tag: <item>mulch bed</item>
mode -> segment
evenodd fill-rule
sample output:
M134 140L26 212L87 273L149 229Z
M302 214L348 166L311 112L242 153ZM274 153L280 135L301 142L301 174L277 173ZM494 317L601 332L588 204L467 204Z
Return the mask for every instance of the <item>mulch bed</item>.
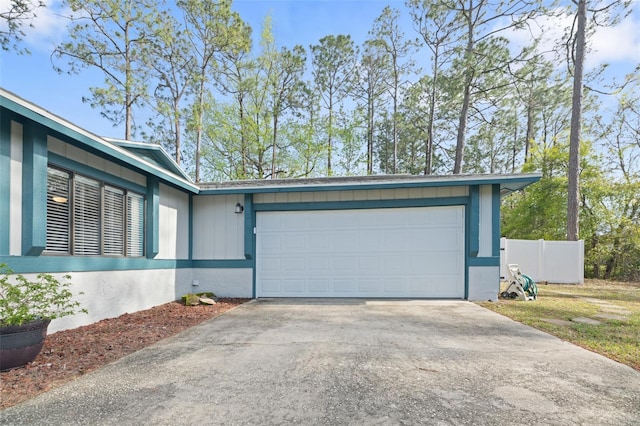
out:
M98 368L204 321L215 317L249 300L250 299L221 299L214 305L185 306L178 302L173 302L135 313L128 313L116 318L108 319L74 329L61 331L47 336L43 349L33 362L23 367L0 373L0 409L10 407Z

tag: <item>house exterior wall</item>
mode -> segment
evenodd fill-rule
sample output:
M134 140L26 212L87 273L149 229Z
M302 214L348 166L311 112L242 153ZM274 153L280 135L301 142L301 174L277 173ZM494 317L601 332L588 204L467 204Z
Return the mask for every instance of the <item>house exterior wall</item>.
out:
M499 177L486 180L468 177L425 179L389 179L341 182L332 181L300 185L296 183L221 186L210 190L195 186L176 168L165 168L136 156L110 141L101 139L32 105L21 102L3 91L0 99L0 263L6 263L17 272L34 276L40 272L59 274L71 273L74 290L85 293L80 299L91 314L58 320L52 324L52 330L74 327L174 300L191 291L212 291L223 297L255 297L256 216L258 212L452 206L462 206L464 210L464 263L465 297L472 300L495 300L499 291L499 214L501 181ZM46 210L47 164L51 164L146 196L145 257L75 256L57 256L42 254L46 244ZM234 214L236 202L244 205L244 214Z
M173 301L189 291L191 270L187 269L169 269L102 271L71 272L72 291L83 308L87 309L88 314L79 314L53 320L48 329L49 333L77 327L90 324L106 318L112 318L127 313L135 312ZM53 273L54 277L61 279L66 273ZM37 274L23 274L30 279L35 279ZM176 283L183 283L178 287Z
M219 297L233 297L250 298L254 297L253 292L253 268L231 268L217 267L215 268L195 268L191 269L192 277L192 283L197 283L197 286L193 286L189 291L198 292L205 292L210 291L215 293Z
M105 173L114 178L119 178L145 188L147 184L147 178L143 175L134 171L81 149L52 136L48 136L47 141L47 148L49 152L72 161L79 165L83 165L90 169L90 173L96 174L99 173ZM57 165L66 166L64 161L58 160L57 163L63 163ZM73 167L72 163L66 162L69 167ZM56 163L54 158L51 162Z
M21 255L22 249L22 188L22 157L23 159L22 125L11 120L10 131L11 131L10 150L10 170L9 185L10 197L9 206L10 240L9 255Z
M190 207L190 194L160 181L154 176L149 176L82 149L53 135L52 130L19 116L9 120L3 109L0 132L0 263L6 263L10 269L34 280L40 272L51 273L55 276L71 275L72 290L88 313L54 320L49 327L50 332L76 327L126 313L146 309L175 300L192 289L192 272L189 261ZM48 255L42 252L46 244L46 213L47 163L113 185L132 190L147 196L147 226L150 230L157 229L157 235L147 232L147 248L158 245L157 256L148 250L148 256L140 257ZM153 203L157 203L157 212L153 212Z
M155 259L189 259L189 236L190 232L189 221L189 195L164 184L160 184L159 189L159 251Z
M361 201L370 200L395 200L468 196L468 186L451 186L449 187L400 188L396 189L371 189L340 191L304 192L264 193L256 194L253 200L255 204L282 203L325 202Z
M197 260L214 260L245 259L244 242L244 215L234 213L236 202L244 203L244 196L237 194L227 195L206 195L193 197L193 229L197 230L192 237L192 259Z

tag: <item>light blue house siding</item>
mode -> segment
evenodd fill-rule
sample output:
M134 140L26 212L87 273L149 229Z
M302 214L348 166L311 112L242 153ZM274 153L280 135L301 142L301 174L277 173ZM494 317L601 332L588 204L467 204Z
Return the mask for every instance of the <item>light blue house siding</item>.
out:
M259 297L256 285L256 218L265 212L350 211L365 209L399 209L417 207L461 206L464 212L464 298L472 300L495 300L499 289L499 211L501 195L517 190L539 179L536 174L427 177L396 176L235 182L195 185L158 146L100 138L0 88L0 261L16 272L34 276L38 273L71 274L75 291L84 293L79 300L91 313L57 320L51 324L50 331L75 327L175 300L190 291L212 291L222 297ZM48 166L144 197L144 255L72 255L47 252ZM245 210L239 214L235 212L237 203Z

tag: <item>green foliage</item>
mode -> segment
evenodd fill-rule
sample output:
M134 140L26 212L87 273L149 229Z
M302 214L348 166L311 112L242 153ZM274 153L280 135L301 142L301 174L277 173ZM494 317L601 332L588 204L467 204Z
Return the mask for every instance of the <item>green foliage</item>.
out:
M633 280L640 280L640 207L637 202L640 191L640 179L631 176L623 177L607 176L601 165L604 161L602 155L596 154L590 143L583 142L581 151L580 180L581 184L580 223L581 237L585 242L585 276L598 278ZM524 167L524 171L542 171L543 178L523 191L504 198L502 206L502 233L506 238L561 240L566 240L566 226L568 145L558 143L546 148L533 145L530 160Z
M21 50L19 46L25 35L23 28L25 25L32 26L32 21L36 16L36 9L47 6L43 0L9 0L3 3L0 12L0 45L3 51L8 51L13 49L20 53L29 53L27 49Z
M16 274L4 264L0 264L0 322L0 326L20 325L40 319L54 319L79 313L87 313L87 309L80 309L80 303L73 300L74 295L70 290L71 284L69 275L63 276L63 280L59 280L50 274L40 273L35 280L30 280L20 274Z

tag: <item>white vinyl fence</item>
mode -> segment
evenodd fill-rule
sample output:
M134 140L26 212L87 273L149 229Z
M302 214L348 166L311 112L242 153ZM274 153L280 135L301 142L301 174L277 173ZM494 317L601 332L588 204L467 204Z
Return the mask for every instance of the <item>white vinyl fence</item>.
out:
M518 264L521 272L531 277L537 282L580 284L584 283L584 241L556 241L534 240L521 240L501 238L501 265L500 272L501 278L506 280L509 278L507 264Z

